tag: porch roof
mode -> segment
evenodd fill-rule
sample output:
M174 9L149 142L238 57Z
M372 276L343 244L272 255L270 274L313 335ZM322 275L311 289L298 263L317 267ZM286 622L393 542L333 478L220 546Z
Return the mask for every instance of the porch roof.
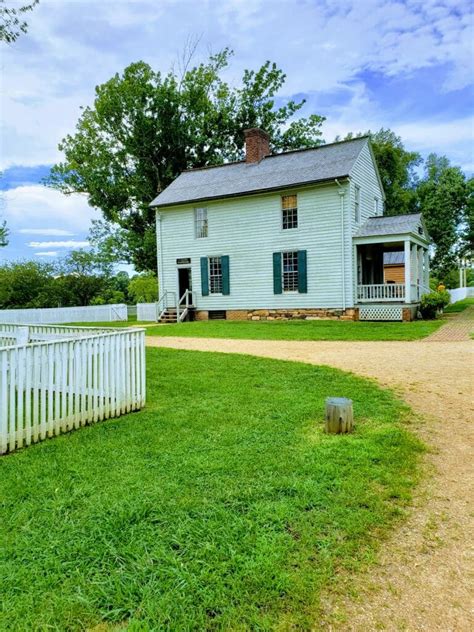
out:
M369 218L358 230L354 235L355 238L366 237L391 236L413 234L422 239L428 241L429 239L424 226L421 212L415 214L411 214L392 216L381 216Z

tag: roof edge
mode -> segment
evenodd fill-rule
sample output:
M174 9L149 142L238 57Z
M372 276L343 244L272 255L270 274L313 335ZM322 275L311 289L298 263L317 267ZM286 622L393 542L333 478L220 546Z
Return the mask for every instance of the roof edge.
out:
M364 135L353 138L317 145L313 147L308 147L283 151L279 153L273 153L263 157L262 161L290 154L300 153L317 150L335 145L338 145L361 140L366 139L370 141L370 135ZM246 159L213 165L207 165L200 167L196 167L185 169L179 173L187 173L197 171L231 166L239 164L246 163Z
M202 202L243 197L247 197L255 195L290 189L298 187L306 187L318 184L324 184L334 182L336 179L349 178L349 174L340 174L333 177L284 185L276 187L257 189L250 191L207 197L201 197L173 203L150 203L149 207L154 208L168 208L193 204L197 202Z

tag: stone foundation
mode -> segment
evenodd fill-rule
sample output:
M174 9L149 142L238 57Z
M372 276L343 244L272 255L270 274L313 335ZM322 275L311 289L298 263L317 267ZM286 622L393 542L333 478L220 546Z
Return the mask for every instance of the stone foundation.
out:
M226 315L226 319L232 321L244 321L248 319L248 314L247 310L227 310Z
M358 320L358 310L351 308L347 310L330 308L300 308L298 309L280 309L258 310L249 310L247 313L247 320L259 321L286 320Z
M233 321L264 321L287 320L359 320L359 308L340 309L332 308L299 308L297 309L267 309L245 310L225 310L226 316L226 320ZM195 320L201 321L209 319L209 311L197 310L195 313Z
M417 316L418 306L409 306L411 307L406 307L402 309L402 320L405 322L416 320Z

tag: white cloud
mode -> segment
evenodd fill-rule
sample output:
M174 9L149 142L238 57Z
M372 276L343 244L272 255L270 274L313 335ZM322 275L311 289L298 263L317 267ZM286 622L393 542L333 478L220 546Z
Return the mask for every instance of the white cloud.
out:
M34 241L27 243L28 247L33 248L52 248L71 249L88 247L90 245L88 241L83 241L69 240L67 241Z
M53 162L61 158L56 144L68 133L72 133L82 106L92 103L95 85L104 82L131 62L142 58L164 72L169 69L190 33L202 34L202 53L212 44L214 52L228 45L235 49L236 56L227 74L230 81L238 81L244 67L257 67L266 59L274 59L289 75L284 90L286 95L314 91L327 92L351 82L363 71L379 72L389 76L407 75L421 69L445 66L447 74L442 89L453 90L469 85L472 80L472 21L470 0L336 0L329 2L274 1L266 0L228 0L221 2L206 0L197 3L148 0L115 0L111 1L81 0L61 3L53 0L43 0L28 16L29 32L4 51L3 152L5 166L14 163L28 165Z
M74 233L66 230L51 228L27 228L23 229L19 229L17 232L21 234L33 235L52 236L73 236Z
M20 231L30 231L32 227L41 226L43 230L61 230L70 234L74 233L87 232L92 219L100 217L100 212L88 205L86 197L81 195L65 195L55 190L39 185L28 185L5 191L2 197L2 216L7 222L12 232Z
M45 251L43 252L36 252L35 255L41 257L54 257L59 255L58 251Z

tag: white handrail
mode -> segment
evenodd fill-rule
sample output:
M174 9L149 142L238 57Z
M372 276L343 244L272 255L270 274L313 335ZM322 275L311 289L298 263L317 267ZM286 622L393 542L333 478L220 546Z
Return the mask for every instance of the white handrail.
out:
M177 322L183 322L189 312L189 308L194 306L193 293L190 289L186 289L181 298L179 299L177 309ZM184 309L181 310L181 306L184 302Z

